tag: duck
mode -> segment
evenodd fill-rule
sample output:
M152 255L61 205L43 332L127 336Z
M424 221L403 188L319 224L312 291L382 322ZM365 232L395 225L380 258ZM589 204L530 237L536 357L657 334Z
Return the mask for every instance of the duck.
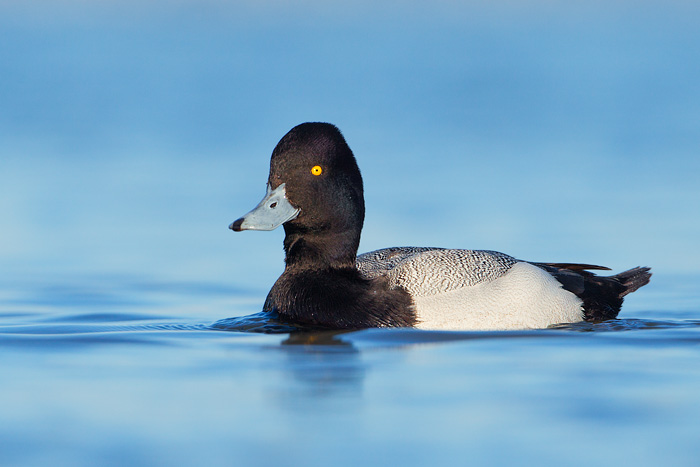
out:
M283 136L272 152L265 196L255 208L229 225L232 231L284 229L285 268L265 298L263 312L274 313L283 322L340 330L380 327L408 327L432 330L514 330L537 329L585 321L597 322L616 318L621 308L624 297L648 283L651 276L649 267L636 267L612 276L601 276L590 271L611 270L606 267L588 264L529 262L496 251L418 247L392 247L357 255L365 213L363 181L356 159L340 130L331 123L307 122L296 126Z

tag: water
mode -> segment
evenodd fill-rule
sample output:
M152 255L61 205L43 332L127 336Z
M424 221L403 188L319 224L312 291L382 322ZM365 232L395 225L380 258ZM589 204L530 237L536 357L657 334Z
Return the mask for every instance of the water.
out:
M624 318L606 323L569 325L547 330L515 332L429 332L409 330L378 330L265 334L244 331L260 330L260 320L231 320L217 323L201 316L223 316L252 306L246 299L220 287L175 283L172 287L132 284L112 289L113 295L130 297L130 303L117 302L103 295L82 296L61 287L27 291L41 300L17 299L3 302L0 329L3 378L0 394L2 465L70 464L74 465L223 464L249 465L395 462L403 464L450 463L467 458L478 464L532 462L579 465L620 463L693 465L700 451L700 319L697 310L660 311L633 308L624 312ZM685 279L697 284L696 276Z
M387 2L356 2L342 10L323 1L297 4L246 2L29 2L0 4L0 441L0 465L430 465L437 464L696 465L700 452L700 189L698 184L700 136L700 13L694 4L661 2L599 4L595 2L432 3L428 8L407 1L401 12ZM403 245L494 249L528 260L603 264L618 271L638 265L653 267L652 283L627 297L619 320L524 332L422 332L411 330L367 330L355 332L296 332L258 316L265 295L282 269L281 232L232 234L226 227L263 197L271 148L290 127L311 119L339 124L356 156L365 180L367 215L360 251Z

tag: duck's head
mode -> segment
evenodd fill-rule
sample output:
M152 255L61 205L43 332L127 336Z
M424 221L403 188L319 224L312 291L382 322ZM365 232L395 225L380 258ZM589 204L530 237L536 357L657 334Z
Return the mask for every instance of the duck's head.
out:
M357 239L352 243L359 243L359 236L364 218L364 206L362 178L354 156L338 128L328 123L303 123L290 130L279 142L272 153L266 195L256 208L231 224L229 228L235 231L252 230L272 230L283 224L287 234L315 235L356 233Z

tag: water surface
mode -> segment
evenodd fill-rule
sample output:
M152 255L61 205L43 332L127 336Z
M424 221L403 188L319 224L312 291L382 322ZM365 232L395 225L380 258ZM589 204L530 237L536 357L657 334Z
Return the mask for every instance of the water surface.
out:
M649 299L650 309L635 307L624 311L622 319L596 324L584 323L534 331L492 332L433 332L404 329L384 330L260 333L260 319L205 319L256 308L255 299L213 284L129 284L107 289L112 293L88 296L58 286L25 289L27 296L1 302L0 339L3 380L0 391L2 465L70 464L74 465L221 464L249 465L393 462L404 464L451 463L468 458L479 465L527 462L579 465L619 463L693 465L700 451L700 323L696 310L662 310ZM131 298L128 302L113 299L117 295Z

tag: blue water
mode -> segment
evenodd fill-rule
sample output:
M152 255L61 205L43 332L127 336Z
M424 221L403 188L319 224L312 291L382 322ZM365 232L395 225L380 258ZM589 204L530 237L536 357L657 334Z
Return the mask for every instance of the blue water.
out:
M593 2L419 3L358 2L342 7L324 2L115 2L28 1L0 4L0 375L0 465L414 465L437 464L696 465L700 450L700 157L700 8L688 2ZM528 260L604 264L617 272L637 265L653 267L652 283L627 297L619 320L524 332L422 332L411 330L368 330L356 332L292 332L256 315L282 267L282 232L233 234L226 227L263 197L271 148L290 127L312 119L338 124L356 155L365 181L367 213L360 251L403 245L494 249Z
M260 329L260 323L231 319L218 325L202 316L227 316L252 305L231 290L200 284L133 284L113 287L112 292L132 298L132 304L99 294L88 296L63 287L29 291L40 299L4 301L0 325L3 378L0 394L2 465L79 465L220 464L234 465L398 463L402 464L453 463L465 458L476 464L506 464L521 462L576 465L632 463L643 465L694 465L700 450L700 322L698 311L660 310L663 300L646 302L658 312L631 307L620 320L524 332L431 332L407 330L265 334L241 331ZM685 279L696 285L698 276Z

